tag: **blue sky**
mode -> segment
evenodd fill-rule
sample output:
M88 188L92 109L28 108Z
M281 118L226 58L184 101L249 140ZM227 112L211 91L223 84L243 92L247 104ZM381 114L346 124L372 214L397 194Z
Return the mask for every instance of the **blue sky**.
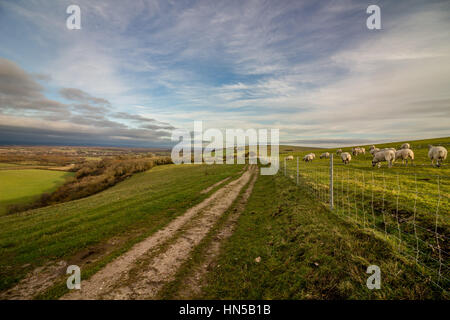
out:
M0 1L0 143L39 143L150 146L168 145L172 128L192 128L194 120L204 120L204 128L279 128L281 142L300 145L329 146L450 136L450 3L446 1L139 1L16 1ZM75 3L81 7L81 30L67 30L66 25L66 7ZM382 30L368 30L366 9L372 3L381 7Z

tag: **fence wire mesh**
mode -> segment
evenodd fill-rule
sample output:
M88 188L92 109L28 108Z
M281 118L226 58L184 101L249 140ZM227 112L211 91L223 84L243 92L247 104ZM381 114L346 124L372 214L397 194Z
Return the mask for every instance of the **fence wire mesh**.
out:
M382 234L388 240L394 244L395 249L405 257L415 262L420 273L442 289L448 291L450 284L450 247L448 241L450 237L450 210L449 201L450 177L441 175L434 175L415 173L410 174L393 172L386 168L382 169L372 168L363 169L329 161L321 161L315 164L302 162L297 157L296 161L284 162L283 173L294 182L307 190L311 196L326 205L331 207L333 212L363 228L369 228Z

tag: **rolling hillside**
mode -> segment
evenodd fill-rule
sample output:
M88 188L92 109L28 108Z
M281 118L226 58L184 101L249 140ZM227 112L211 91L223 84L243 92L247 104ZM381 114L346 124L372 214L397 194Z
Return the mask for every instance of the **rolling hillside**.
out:
M26 273L49 262L63 259L81 264L94 258L107 260L90 263L89 268L95 268L143 237L156 231L185 210L206 197L209 193L201 194L202 190L223 179L240 171L243 165L216 165L210 166L194 165L184 166L166 165L156 167L144 173L140 173L105 191L87 198L17 214L0 217L0 289L8 288L24 277Z

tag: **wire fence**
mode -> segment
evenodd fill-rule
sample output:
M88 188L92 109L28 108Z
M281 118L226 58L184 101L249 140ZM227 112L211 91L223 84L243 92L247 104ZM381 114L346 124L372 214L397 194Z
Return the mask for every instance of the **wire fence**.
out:
M288 164L284 161L284 175L290 178L295 184L304 186L312 196L330 208L333 212L363 228L370 228L380 233L391 242L399 253L416 263L420 273L442 289L448 291L450 284L450 248L449 244L450 234L450 212L449 201L450 177L440 175L396 173L388 169L356 168L341 164L334 164L332 155L329 161L321 161L320 165L300 162L298 158ZM296 166L291 164L296 160Z

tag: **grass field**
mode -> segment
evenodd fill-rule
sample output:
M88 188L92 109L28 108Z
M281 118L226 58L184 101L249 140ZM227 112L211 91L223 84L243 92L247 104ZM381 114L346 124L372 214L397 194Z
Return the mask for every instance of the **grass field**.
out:
M46 192L52 192L65 181L67 177L74 175L71 173L46 170L28 169L24 169L22 170L0 170L0 215L5 214L7 210L7 205L28 203L34 200L42 194ZM1 163L0 166L1 167L7 164ZM14 164L7 167L14 167Z
M404 167L399 162L392 168L371 168L371 155L355 157L349 165L344 166L336 155L334 162L334 211L328 210L329 178L329 159L317 159L324 149L313 149L317 156L313 163L300 162L300 185L295 185L296 161L287 161L287 175L284 176L283 157L289 155L303 157L308 151L303 148L282 147L280 172L274 176L259 176L249 200L231 237L223 243L218 260L207 274L206 286L198 298L231 299L449 299L441 287L447 285L443 277L448 277L448 259L450 231L449 183L450 169L447 162L440 168L432 168L427 157L428 143L450 146L450 138L410 142L416 155L415 166ZM35 268L63 260L83 268L83 279L88 278L107 264L196 204L205 199L221 186L216 187L205 193L200 192L229 176L235 178L241 171L244 165L163 165L135 175L102 192L86 198L6 216L0 216L0 291L10 288ZM205 238L179 272L176 280L166 287L162 294L164 298L175 297L184 276L197 264L203 264L205 257L204 250L226 219L225 214ZM368 290L366 286L366 267L372 264L380 266L382 273L382 290ZM65 274L61 274L58 281L37 298L58 298L68 291L65 284ZM415 255L419 251L417 263L405 254ZM442 275L438 280L425 267ZM399 147L401 142L377 147ZM3 172L23 170L2 170L0 176ZM52 171L55 175L65 173Z
M360 228L331 213L323 206L313 199L303 186L298 187L292 184L282 175L259 177L244 213L240 217L236 230L224 247L215 267L208 275L208 285L201 296L196 298L223 299L413 299L444 298L436 287L426 279L422 279L415 265L395 253L395 245L370 230ZM366 286L367 277L366 268L373 263L381 268L382 285L380 290L369 290ZM260 262L254 261L257 257L261 257Z
M83 269L83 276L87 276L138 241L158 230L185 210L207 197L209 193L199 193L204 189L228 176L237 174L244 167L240 165L189 165L185 166L165 165L156 167L146 172L137 174L113 187L95 195L78 200L12 215L0 217L0 290L8 288L24 277L27 272L50 261L64 259L81 265L85 262L82 254L79 261L75 261L79 253L87 250L96 254L106 254L96 263L91 263ZM114 245L107 241L114 237Z
M329 159L319 159L319 155L326 151L334 153L334 200L335 210L339 213L345 215L363 226L372 226L379 231L392 235L398 242L404 246L404 252L413 258L417 258L436 277L440 267L442 276L450 279L450 248L448 239L450 239L450 167L447 160L441 168L433 168L427 155L428 151L428 144L441 145L449 148L450 138L442 138L429 140L411 141L410 143L415 155L414 165L404 166L401 162L397 162L393 168L388 168L385 162L381 168L372 168L370 154L353 157L349 165L343 165L340 157L335 154L336 149L316 150L316 159L311 163L299 162L299 176L301 184L308 186L313 195L324 203L329 202ZM287 162L287 174L295 183L296 177L296 160ZM401 143L380 144L376 147L400 147ZM292 153L301 159L308 152ZM351 152L351 148L343 148L343 151Z
M20 165L16 164L10 163L0 163L0 169L7 169L12 167L16 167Z

